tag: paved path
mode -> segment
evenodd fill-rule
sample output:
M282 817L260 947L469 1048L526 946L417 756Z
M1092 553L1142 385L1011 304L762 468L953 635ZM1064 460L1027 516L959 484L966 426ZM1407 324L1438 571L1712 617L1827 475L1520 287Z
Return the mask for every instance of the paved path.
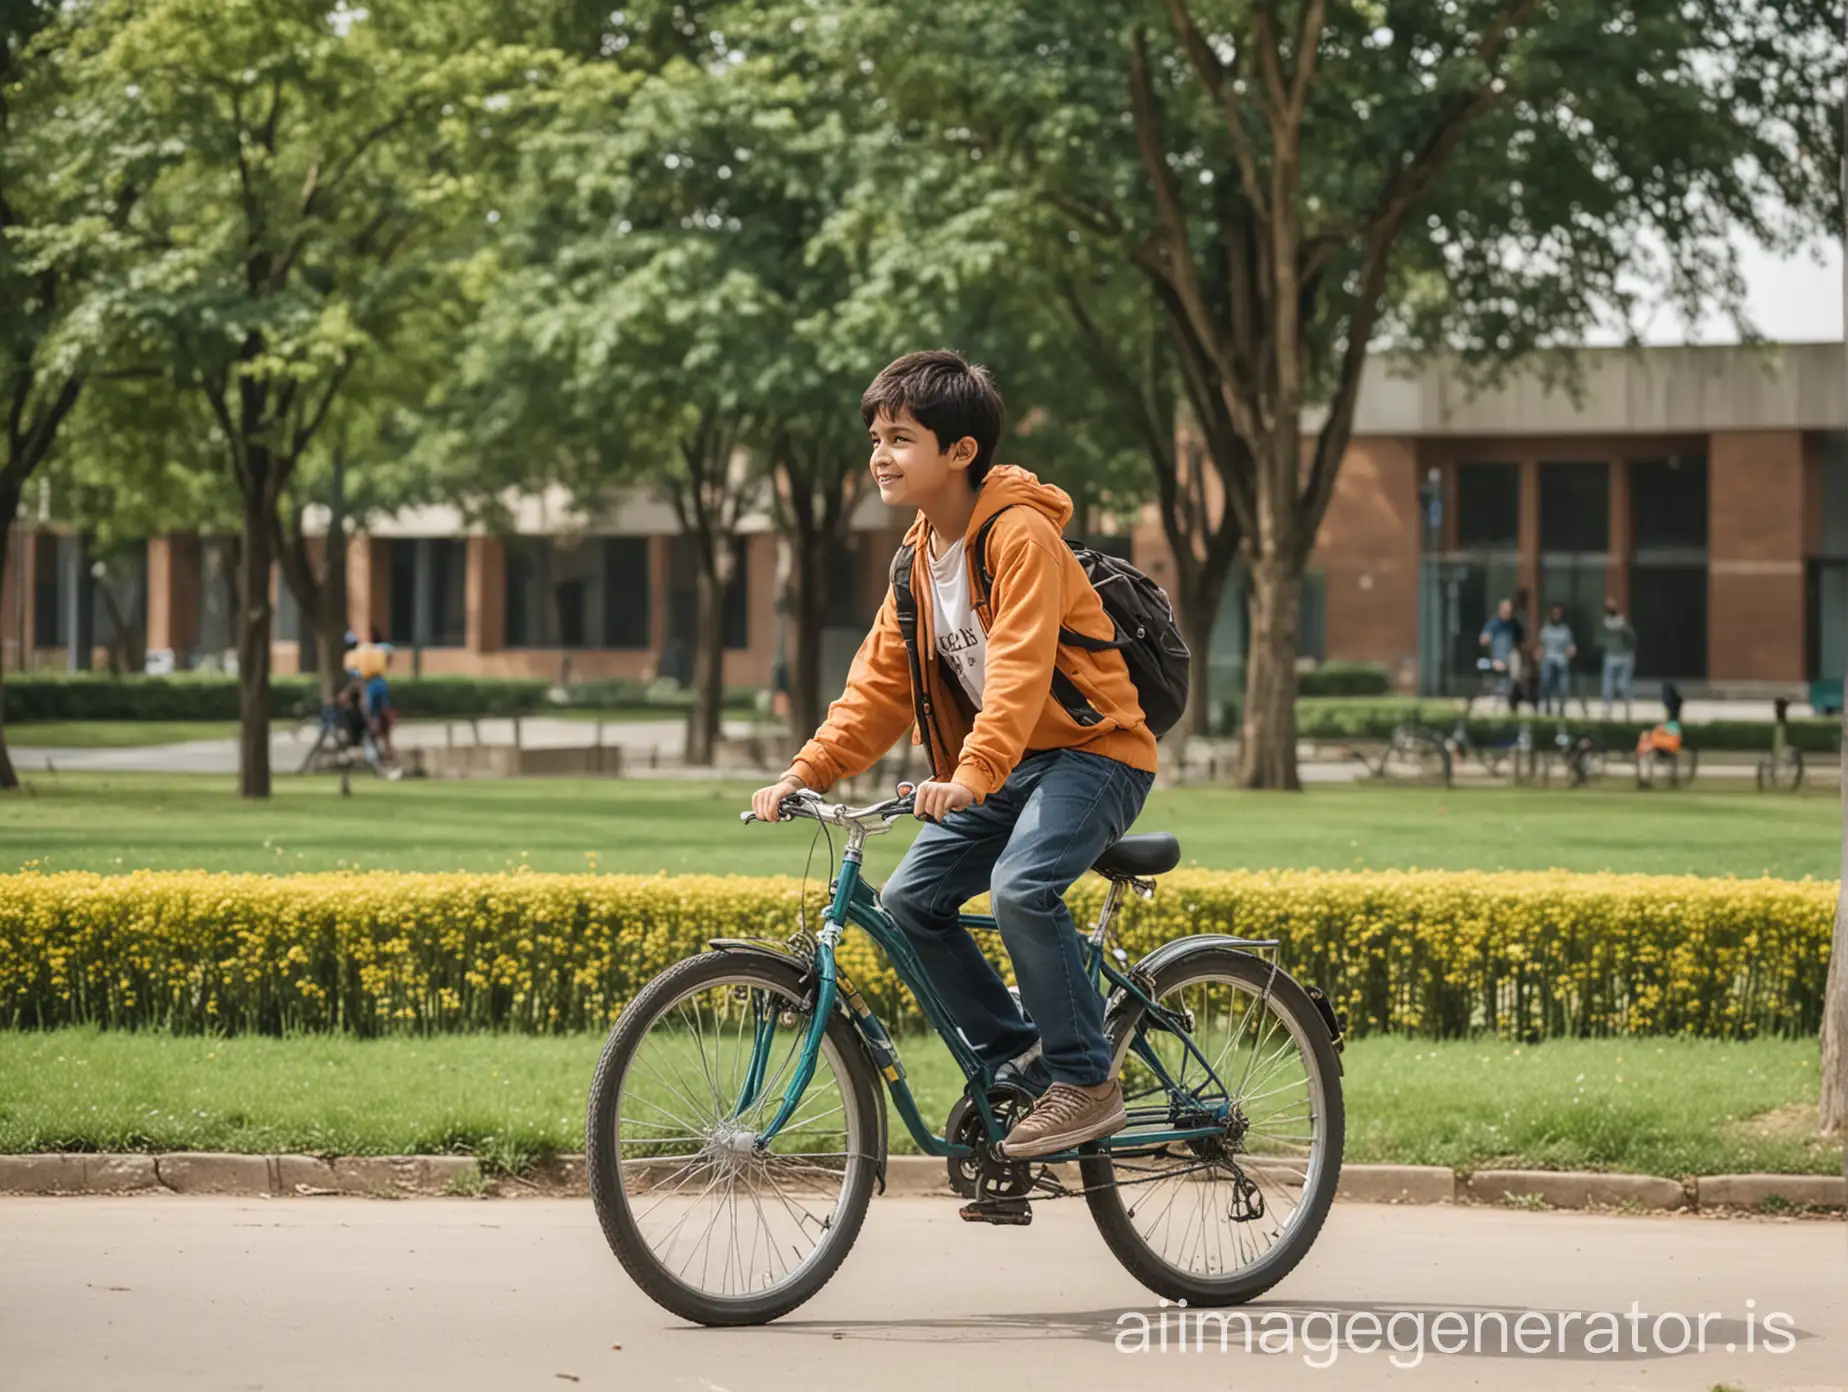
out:
M831 1285L798 1312L767 1329L714 1331L689 1327L654 1307L625 1279L584 1200L242 1200L166 1197L0 1200L0 1386L25 1392L222 1388L555 1389L574 1386L733 1392L761 1389L1132 1388L1576 1388L1841 1387L1848 1382L1848 1229L1839 1223L1595 1216L1468 1209L1338 1205L1311 1259L1250 1313L1259 1336L1315 1309L1349 1317L1375 1313L1459 1311L1470 1329L1478 1312L1503 1312L1511 1329L1521 1313L1615 1312L1628 1349L1632 1302L1640 1302L1645 1342L1657 1314L1710 1314L1707 1354L1587 1353L1572 1323L1566 1352L1502 1354L1492 1314L1484 1328L1487 1353L1415 1356L1334 1347L1313 1319L1292 1352L1245 1352L1236 1322L1227 1353L1210 1325L1206 1351L1162 1351L1120 1352L1118 1335L1163 1312L1109 1257L1080 1204L1042 1204L1029 1230L965 1227L948 1199L878 1199L856 1249ZM1798 1332L1788 1352L1745 1352L1745 1323L1782 1310ZM1411 1314L1395 1325L1401 1348L1416 1347ZM1426 1326L1450 1345L1458 1325ZM1550 1340L1531 1325L1530 1347Z
M22 773L46 770L47 766L63 771L235 774L237 767L237 742L228 738L129 748L11 748L14 764ZM664 758L678 758L684 742L684 727L679 720L627 721L612 719L604 723L602 734L605 745L621 746L630 758L644 761L653 749ZM595 722L536 716L521 721L521 743L528 748L579 748L591 746L598 735ZM399 749L440 747L451 740L459 744L471 743L476 735L467 721L406 722L394 734ZM291 773L298 768L312 745L316 732L310 727L296 729L278 721L272 726L271 757L274 771ZM514 724L508 718L479 721L480 738L485 744L512 745ZM753 728L750 721L729 720L722 727L727 738L746 738Z

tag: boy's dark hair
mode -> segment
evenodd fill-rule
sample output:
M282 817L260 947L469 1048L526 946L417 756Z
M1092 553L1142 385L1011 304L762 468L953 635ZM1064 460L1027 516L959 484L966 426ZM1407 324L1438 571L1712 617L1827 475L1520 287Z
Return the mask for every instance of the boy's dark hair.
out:
M978 451L967 471L972 488L979 488L991 466L1004 415L1004 402L987 368L970 363L954 350L917 351L898 358L879 373L863 395L861 403L863 422L870 427L879 415L893 416L905 409L936 437L940 453L965 436L975 439Z

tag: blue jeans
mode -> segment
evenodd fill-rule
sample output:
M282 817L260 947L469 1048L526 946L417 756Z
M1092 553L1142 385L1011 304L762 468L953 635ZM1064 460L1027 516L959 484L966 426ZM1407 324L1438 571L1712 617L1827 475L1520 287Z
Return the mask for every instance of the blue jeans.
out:
M1547 713L1553 701L1557 701L1560 715L1564 716L1569 692L1569 669L1566 660L1549 658L1542 660L1540 670L1540 688L1539 697L1541 713Z
M1614 655L1607 654L1603 659L1602 678L1602 698L1605 717L1609 717L1614 699L1622 699L1627 711L1632 699L1632 682L1634 670L1634 654Z
M1153 781L1153 774L1098 755L1061 749L1030 755L986 801L951 814L939 824L926 825L880 893L881 904L904 932L957 1027L990 1071L1039 1043L1051 1080L1090 1086L1108 1080L1111 1060L1103 1031L1102 998L1086 974L1080 937L1061 895L1135 821ZM987 889L1030 1023L958 917L964 903Z

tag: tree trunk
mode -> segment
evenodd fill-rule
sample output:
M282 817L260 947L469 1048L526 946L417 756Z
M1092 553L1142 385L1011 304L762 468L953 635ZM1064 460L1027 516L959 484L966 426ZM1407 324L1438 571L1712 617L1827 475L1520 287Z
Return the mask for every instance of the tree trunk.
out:
M821 545L816 538L797 535L795 539L786 604L789 644L790 735L801 742L822 724L823 700L821 689L821 637L826 607L822 575L823 565Z
M347 543L342 520L336 513L326 537L325 552L326 571L321 583L313 616L318 665L319 689L323 703L331 702L344 676L341 662L345 649L345 636L348 630Z
M721 544L703 554L696 573L696 617L694 641L693 704L689 717L685 761L692 766L711 766L715 760L723 701L723 600L727 577L721 573Z
M1210 652L1219 608L1224 596L1224 575L1214 575L1209 585L1205 576L1196 577L1196 583L1182 589L1178 621L1191 655L1188 702L1182 719L1169 735L1183 742L1190 736L1208 736L1216 724L1210 688Z
M239 611L237 643L240 720L239 751L239 794L247 798L267 798L271 791L269 723L268 702L273 611L270 596L273 508L258 490L247 491L244 500L244 523L239 562Z
M1296 759L1295 674L1302 581L1301 569L1271 557L1262 557L1252 567L1251 633L1248 648L1245 701L1241 729L1241 785L1251 789L1300 790Z
M15 520L19 514L20 488L0 490L0 577L6 577ZM4 698L4 662L0 659L0 791L13 790L19 786L18 778L10 759L5 737ZM20 667L25 667L23 650L19 655ZM15 583L24 583L22 577L15 577ZM4 584L0 582L0 590L4 590Z

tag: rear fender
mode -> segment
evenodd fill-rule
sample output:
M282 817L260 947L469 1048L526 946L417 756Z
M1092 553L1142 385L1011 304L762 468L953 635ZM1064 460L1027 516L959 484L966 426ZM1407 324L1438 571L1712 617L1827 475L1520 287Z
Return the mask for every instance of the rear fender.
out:
M1224 934L1198 934L1172 940L1147 953L1127 973L1139 989L1152 996L1161 972L1192 953L1208 950L1228 950L1240 953L1268 969L1273 965L1258 953L1278 949L1281 941L1273 939L1250 939ZM1345 1022L1321 987L1305 986L1280 967L1275 967L1275 974L1301 989L1311 1002L1328 1032L1340 1066L1345 1040ZM1129 993L1119 986L1113 991L1106 1008L1106 1023L1141 1004Z

